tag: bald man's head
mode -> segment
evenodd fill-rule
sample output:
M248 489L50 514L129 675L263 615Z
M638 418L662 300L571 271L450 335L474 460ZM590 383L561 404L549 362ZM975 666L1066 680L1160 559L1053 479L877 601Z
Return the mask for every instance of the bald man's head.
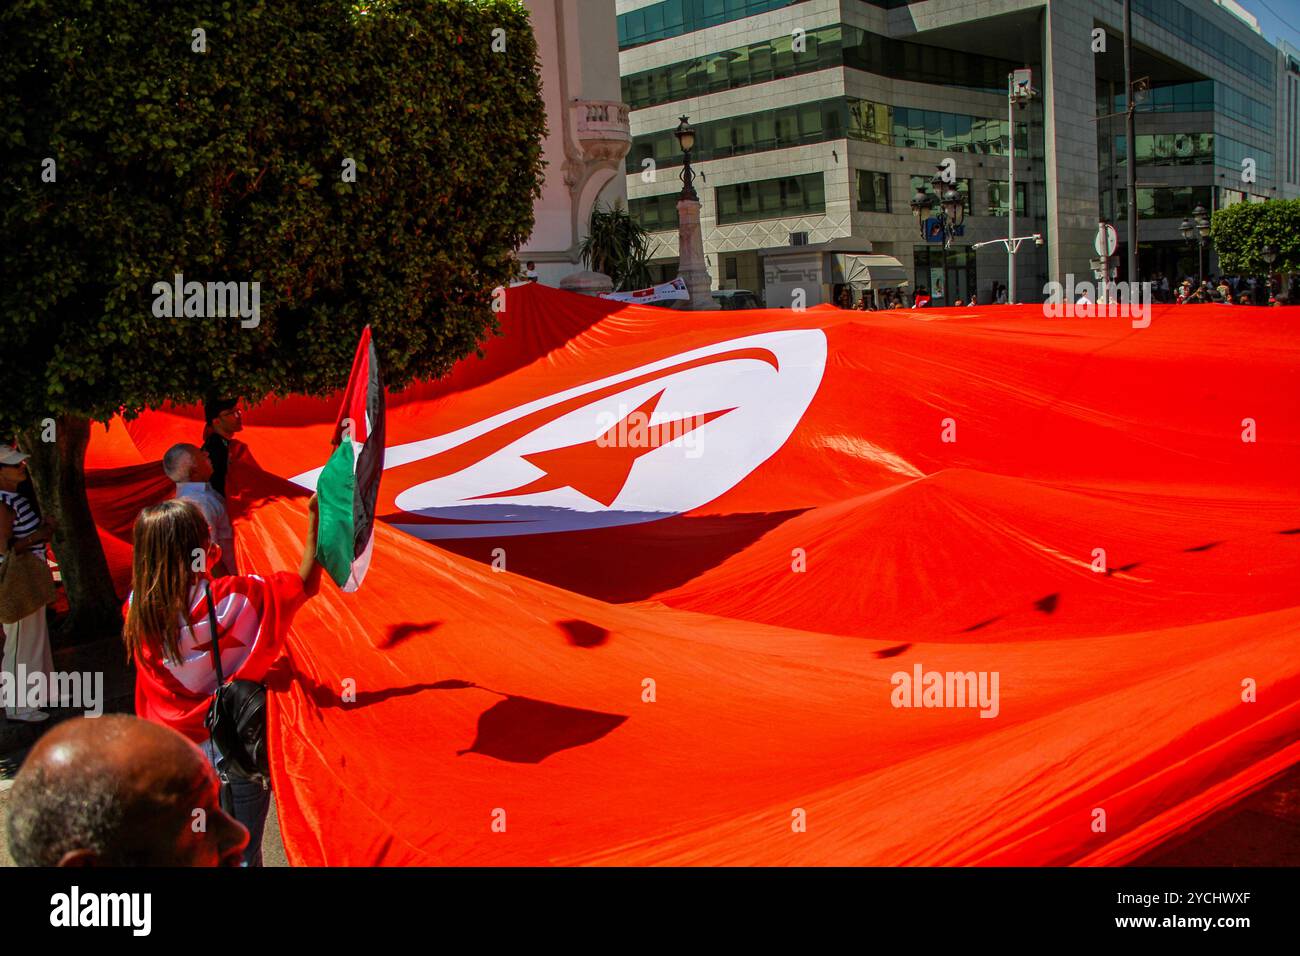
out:
M8 837L11 854L18 865L189 866L238 865L248 832L219 808L217 779L202 752L186 738L164 726L124 715L105 715L98 718L80 718L55 726L38 742L24 762L12 787Z

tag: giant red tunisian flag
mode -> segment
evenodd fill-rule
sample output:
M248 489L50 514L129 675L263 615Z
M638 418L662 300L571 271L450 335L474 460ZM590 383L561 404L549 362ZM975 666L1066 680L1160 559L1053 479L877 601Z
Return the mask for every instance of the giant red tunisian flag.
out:
M509 290L502 335L444 379L389 396L386 472L376 504L375 561L360 592L326 586L295 618L288 661L271 694L271 758L284 843L294 864L1095 864L1133 861L1300 758L1300 501L1300 318L1293 309L1155 306L1150 328L1134 329L1128 318L1045 318L1037 306L866 313L827 308L678 314L526 285ZM244 433L260 467L235 460L229 484L241 567L268 571L296 565L313 462L335 429L337 402L288 397L249 410ZM155 460L197 427L194 413L178 408L115 424L92 443L92 501L114 569L126 580L130 522L141 505L170 493ZM339 699L343 680L355 681L355 701Z

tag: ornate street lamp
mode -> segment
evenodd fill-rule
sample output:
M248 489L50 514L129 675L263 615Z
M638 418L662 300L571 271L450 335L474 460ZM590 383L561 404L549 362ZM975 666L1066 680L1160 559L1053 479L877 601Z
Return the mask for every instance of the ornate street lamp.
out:
M936 174L930 182L934 190L934 196L927 192L923 184L919 186L910 204L916 218L923 240L929 238L926 232L926 224L937 204L939 212L933 217L938 223L943 240L944 249L949 248L957 228L961 225L964 219L964 204L962 195L953 185L944 181L942 175Z
M1180 231L1184 239L1189 245L1195 242L1198 248L1198 289L1204 281L1204 256L1210 240L1210 220L1208 212L1203 205L1198 204L1192 212L1191 217L1184 219L1180 225Z
M1261 252L1261 257L1270 271L1278 255L1278 251L1275 246L1270 244L1264 246Z
M691 167L691 152L695 146L696 132L689 124L687 116L682 115L678 126L674 131L684 156L682 175L683 188L677 199L678 223L679 277L685 282L691 298L684 308L693 310L709 310L716 307L711 294L712 280L708 270L702 235L700 219L701 202L693 186L693 173Z
M695 143L696 134L693 128L689 125L687 116L683 114L680 118L679 125L674 132L684 156L683 169L680 177L683 183L683 189L679 198L698 201L698 196L694 189L690 155Z

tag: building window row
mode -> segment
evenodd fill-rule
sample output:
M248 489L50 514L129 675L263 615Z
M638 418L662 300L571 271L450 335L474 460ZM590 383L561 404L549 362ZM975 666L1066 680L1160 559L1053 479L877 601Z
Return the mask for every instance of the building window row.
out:
M1135 112L1143 113L1192 112L1202 111L1209 112L1215 110L1214 81L1208 79L1192 82L1156 84L1147 92L1143 101L1135 105ZM1099 115L1106 112L1123 112L1127 109L1126 98L1122 93L1114 96L1109 110L1107 110L1104 95L1098 97L1097 108Z
M1215 85L1217 111L1231 118L1258 129L1271 129L1273 124L1273 110L1272 106L1247 95L1223 83L1219 83Z
M1135 157L1138 165L1200 165L1213 163L1215 159L1215 133L1173 133L1139 134L1135 135ZM1114 137L1116 165L1125 166L1127 161L1125 134Z
M849 98L848 103L850 121L848 132L849 137L898 147L935 149L947 152L961 152L985 155L1006 155L1009 129L1007 120L881 104ZM1016 155L1022 157L1027 154L1028 124L1016 123Z
M818 173L716 187L715 192L717 222L721 225L758 220L825 213L824 175ZM679 192L629 199L629 210L634 219L650 232L675 230L678 226L677 204ZM890 174L871 170L857 170L858 211L888 213L892 211ZM962 196L965 215L1007 216L1008 181L994 180L986 182L986 205L978 210L972 209L972 180L964 177L954 184ZM1027 200L1029 184L1020 181L1017 185L1017 216L1031 215ZM913 174L909 179L909 199L922 185L931 190L931 178Z
M763 111L697 125L693 161L701 162L848 138L885 145L987 155L1006 155L1008 125L1006 120L899 107L850 98L837 98ZM636 136L624 164L628 173L642 172L648 159L658 167L680 166L683 157L672 129ZM1016 124L1017 155L1024 157L1028 138L1028 125Z
M678 36L800 3L804 0L659 0L661 1L618 16L617 23L619 49L626 49L647 43Z
M680 197L679 191L653 196L629 199L628 208L632 218L650 232L665 231L675 231L680 224L676 205Z
M720 225L768 219L825 213L824 177L822 172L798 176L790 176L715 187L716 220ZM681 194L674 192L629 200L628 207L633 218L651 233L678 229L677 203Z
M1133 0L1133 11L1165 29L1179 38L1196 46L1250 78L1261 84L1273 86L1273 60L1256 52L1245 43L1230 35L1215 23L1176 0Z
M1286 114L1289 118L1286 142L1287 182L1300 186L1300 95L1300 82L1294 77L1287 77L1287 103Z
M717 223L721 225L759 220L825 213L824 177L821 172L799 176L790 176L717 187L715 191Z
M1273 110L1270 105L1241 92L1228 84L1207 80L1157 85L1147 92L1142 102L1135 104L1135 113L1220 112L1229 117L1252 126L1267 127L1271 125ZM1098 115L1108 112L1121 113L1127 109L1124 94L1117 94L1108 102L1104 93L1097 100Z
M1258 178L1272 180L1273 176L1272 155L1270 151L1242 143L1221 134L1217 136L1215 153L1217 165L1230 167L1239 171L1243 169L1243 161L1248 158L1255 160L1255 173Z
M646 70L622 77L622 98L634 110L673 101L834 68L847 67L894 79L1002 93L1007 90L1007 76L1018 65L1010 61L903 41L839 23L808 31L802 37L802 49L797 51L791 34Z
M1191 215L1197 204L1209 209L1213 208L1213 187L1207 186L1183 186L1139 187L1137 191L1138 219L1157 219L1184 218ZM1117 204L1116 221L1125 218L1127 213L1127 195L1125 190L1116 190Z
M832 99L759 112L696 125L696 144L692 153L693 161L700 162L845 138L845 107L843 99ZM625 162L628 173L641 172L646 159L652 159L657 167L679 166L682 161L681 149L672 129L636 136Z

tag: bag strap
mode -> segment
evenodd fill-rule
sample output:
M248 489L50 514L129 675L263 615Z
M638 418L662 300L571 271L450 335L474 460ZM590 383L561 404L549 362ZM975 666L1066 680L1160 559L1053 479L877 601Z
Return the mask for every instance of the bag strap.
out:
M218 624L213 600L208 582L205 579L204 588L208 603L208 619L210 627L210 650L217 676L218 688L219 690L225 683L219 650L219 643Z

